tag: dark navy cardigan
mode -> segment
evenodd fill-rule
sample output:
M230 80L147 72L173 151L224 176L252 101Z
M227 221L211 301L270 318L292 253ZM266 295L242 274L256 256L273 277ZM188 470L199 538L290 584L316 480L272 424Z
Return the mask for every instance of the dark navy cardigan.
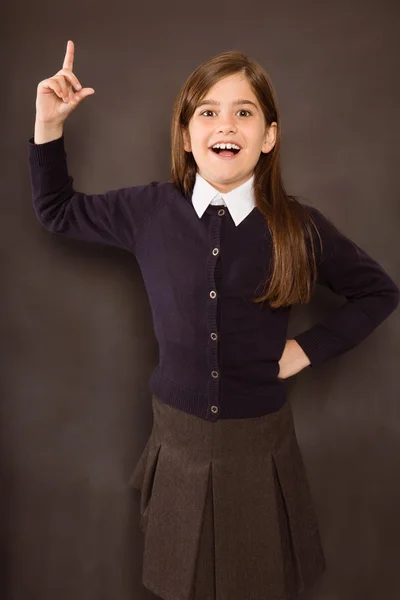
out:
M271 237L264 218L257 207L236 227L226 207L209 205L202 218L198 217L189 196L184 196L169 182L154 182L90 195L73 189L73 179L68 172L63 136L50 142L35 145L33 137L27 142L34 209L39 220L48 231L75 239L116 246L134 254L140 266L152 310L155 334L159 345L159 363L152 373L149 382L151 392L168 404L208 420L257 417L277 410L286 400L285 380L278 378L280 359L285 346L290 307L271 310L266 303L255 304L248 298L260 294L261 286L256 289L265 279L272 254ZM295 337L314 367L340 355L357 345L393 312L399 303L400 290L384 269L363 250L334 227L331 221L315 208L305 205L312 214L322 238L324 251L323 260L318 260L318 282L346 298L348 302L333 311L326 318Z

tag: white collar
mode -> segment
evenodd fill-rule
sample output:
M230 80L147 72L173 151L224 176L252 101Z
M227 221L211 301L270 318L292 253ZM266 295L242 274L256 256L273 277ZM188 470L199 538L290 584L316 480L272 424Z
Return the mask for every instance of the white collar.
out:
M218 198L222 198L227 207L236 226L239 225L242 220L246 218L256 205L254 193L253 189L254 173L249 180L227 193L221 193L215 188L196 171L196 178L192 196L192 203L200 219L211 201Z

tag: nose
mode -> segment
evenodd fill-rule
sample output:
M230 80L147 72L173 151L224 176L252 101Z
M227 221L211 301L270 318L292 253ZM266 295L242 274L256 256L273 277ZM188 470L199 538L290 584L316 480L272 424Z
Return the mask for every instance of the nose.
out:
M233 133L237 131L237 127L232 120L228 117L224 118L226 119L221 119L217 127L217 132L226 135L232 132Z
M236 129L233 125L228 125L226 126L222 126L218 127L218 133L220 133L224 135L227 135L231 133L235 133Z

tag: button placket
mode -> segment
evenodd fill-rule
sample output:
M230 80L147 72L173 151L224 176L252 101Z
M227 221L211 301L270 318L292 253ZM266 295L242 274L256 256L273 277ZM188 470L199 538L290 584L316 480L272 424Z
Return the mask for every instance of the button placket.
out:
M207 264L207 275L209 284L212 288L209 293L209 297L214 301L208 304L208 314L207 323L210 330L210 338L216 343L209 346L210 350L210 358L209 363L212 368L210 375L211 377L209 386L210 394L209 392L210 405L209 407L211 419L216 420L220 411L219 404L219 388L220 374L218 368L218 348L217 344L218 339L217 326L217 309L218 295L215 286L215 273L217 262L220 257L220 237L221 219L213 216L210 232L210 238L212 246L210 257ZM225 209L220 209L217 214L219 218L225 214Z

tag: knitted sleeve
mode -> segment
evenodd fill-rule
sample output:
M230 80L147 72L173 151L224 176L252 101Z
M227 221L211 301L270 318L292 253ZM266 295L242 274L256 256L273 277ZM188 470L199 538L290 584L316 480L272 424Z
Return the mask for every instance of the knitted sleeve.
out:
M346 298L346 302L327 317L307 330L294 337L311 361L311 366L316 366L353 348L363 340L395 310L399 303L400 291L398 287L381 265L350 239L343 234L332 222L317 209L306 205L310 211L321 237L323 248L318 261L318 278L317 283L327 287L332 291ZM319 249L319 238L315 233L317 254Z
M43 144L35 144L33 136L28 142L28 155L32 193L32 200L35 213L42 225L50 232L64 235L73 239L111 245L126 249L134 253L136 236L141 225L162 199L162 195L159 182L153 182L143 185L122 188L91 195L75 190L73 186L73 178L69 175L63 137Z

